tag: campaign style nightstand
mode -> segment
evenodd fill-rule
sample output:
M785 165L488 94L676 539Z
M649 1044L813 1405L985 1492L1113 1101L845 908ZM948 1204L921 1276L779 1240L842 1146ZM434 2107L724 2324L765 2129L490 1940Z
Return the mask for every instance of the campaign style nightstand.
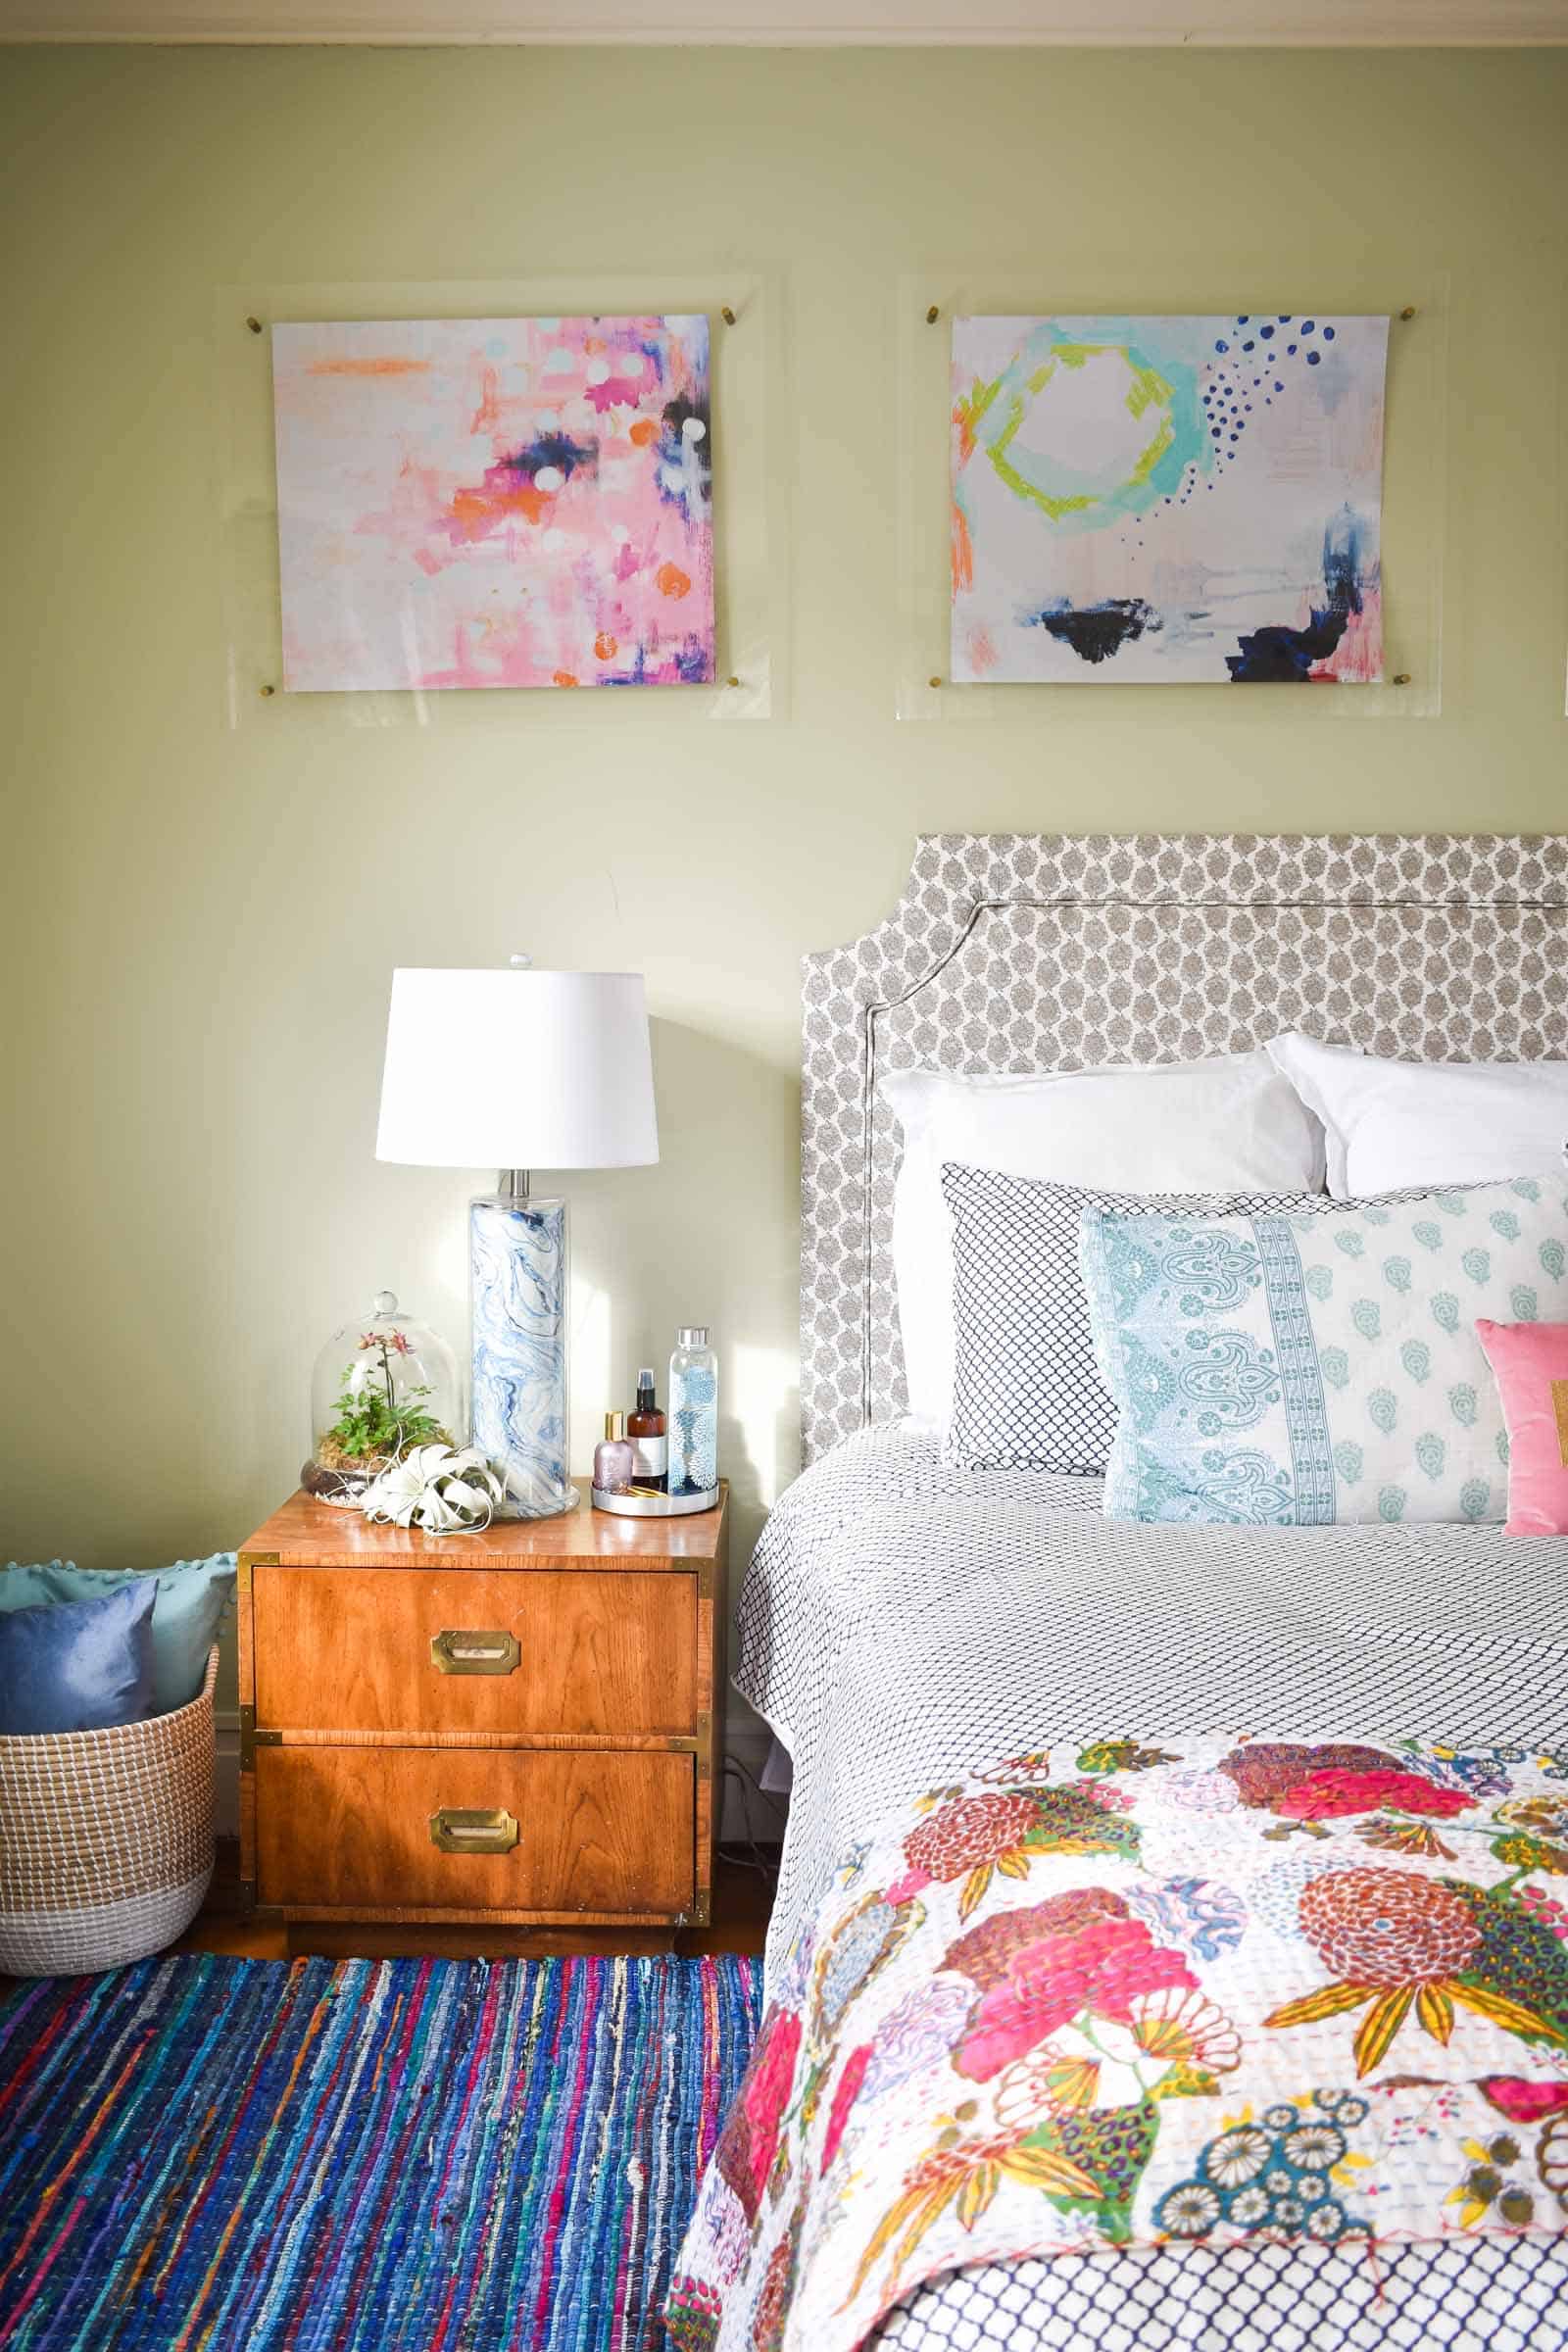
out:
M715 1757L721 1754L728 1490L710 1512L653 1521L613 1517L591 1509L440 1539L381 1526L296 1494L240 1550L238 1599L242 1900L260 1916L287 1922L378 1922L596 1928L706 1925L711 1917Z

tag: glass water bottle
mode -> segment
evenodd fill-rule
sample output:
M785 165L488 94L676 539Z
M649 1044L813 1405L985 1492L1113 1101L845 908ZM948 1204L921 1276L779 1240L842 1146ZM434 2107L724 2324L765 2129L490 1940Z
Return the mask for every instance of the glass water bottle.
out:
M669 1362L667 1401L668 1448L668 1491L671 1496L712 1492L717 1486L717 1361L709 1342L708 1326L681 1327Z

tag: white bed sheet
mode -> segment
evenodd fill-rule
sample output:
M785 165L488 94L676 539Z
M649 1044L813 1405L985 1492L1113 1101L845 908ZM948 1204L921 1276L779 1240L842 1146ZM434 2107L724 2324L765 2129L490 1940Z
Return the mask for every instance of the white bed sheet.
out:
M868 1829L910 1796L976 1764L1077 1735L1162 1738L1216 1733L1520 1744L1568 1752L1568 1539L1508 1539L1499 1528L1398 1526L1289 1530L1141 1527L1102 1519L1100 1481L945 1466L936 1438L891 1424L849 1438L801 1477L773 1513L743 1584L736 1685L791 1750L795 1788L767 1956L776 1970L798 1926ZM1083 2352L1102 2345L1175 2352L1568 2352L1568 2244L1537 2241L1408 2250L1376 2277L1315 2247L1271 2247L1250 2262L1176 2249L969 2271L921 2291L887 2322L882 2340L904 2352Z
M847 1439L798 1479L771 1515L742 1586L736 1686L790 1750L795 1788L767 1956L776 1967L801 1918L860 1831L917 1791L988 1754L1001 1756L1075 1733L1367 1738L1420 1733L1441 1740L1568 1744L1568 1540L1507 1538L1499 1527L1396 1526L1298 1529L1147 1527L1102 1519L1101 1481L1041 1473L949 1468L933 1436L887 1424Z

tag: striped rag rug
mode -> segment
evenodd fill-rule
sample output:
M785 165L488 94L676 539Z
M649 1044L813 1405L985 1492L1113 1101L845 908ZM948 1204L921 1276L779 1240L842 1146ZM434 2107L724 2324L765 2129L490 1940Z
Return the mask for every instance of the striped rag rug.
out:
M646 2352L663 2341L657 2317L703 2168L748 2057L760 2011L761 1963L742 1957L281 1963L189 1955L97 1977L15 1985L0 2005L0 2343L10 2352Z

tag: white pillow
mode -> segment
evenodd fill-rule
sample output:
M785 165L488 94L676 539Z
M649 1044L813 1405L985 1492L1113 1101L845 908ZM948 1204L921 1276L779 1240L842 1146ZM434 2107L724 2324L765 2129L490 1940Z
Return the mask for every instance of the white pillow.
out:
M959 1074L921 1069L887 1072L877 1086L904 1130L904 1153L893 1203L893 1251L910 1416L926 1426L945 1429L951 1412L955 1359L952 1225L940 1185L944 1161L1023 1177L1143 1194L1285 1194L1322 1191L1323 1136L1292 1087L1260 1050L1202 1061L1047 1074Z
M1558 1164L1568 1136L1568 1061L1426 1063L1375 1057L1291 1032L1269 1043L1267 1054L1326 1130L1328 1191L1343 1200L1425 1186L1504 1181Z

